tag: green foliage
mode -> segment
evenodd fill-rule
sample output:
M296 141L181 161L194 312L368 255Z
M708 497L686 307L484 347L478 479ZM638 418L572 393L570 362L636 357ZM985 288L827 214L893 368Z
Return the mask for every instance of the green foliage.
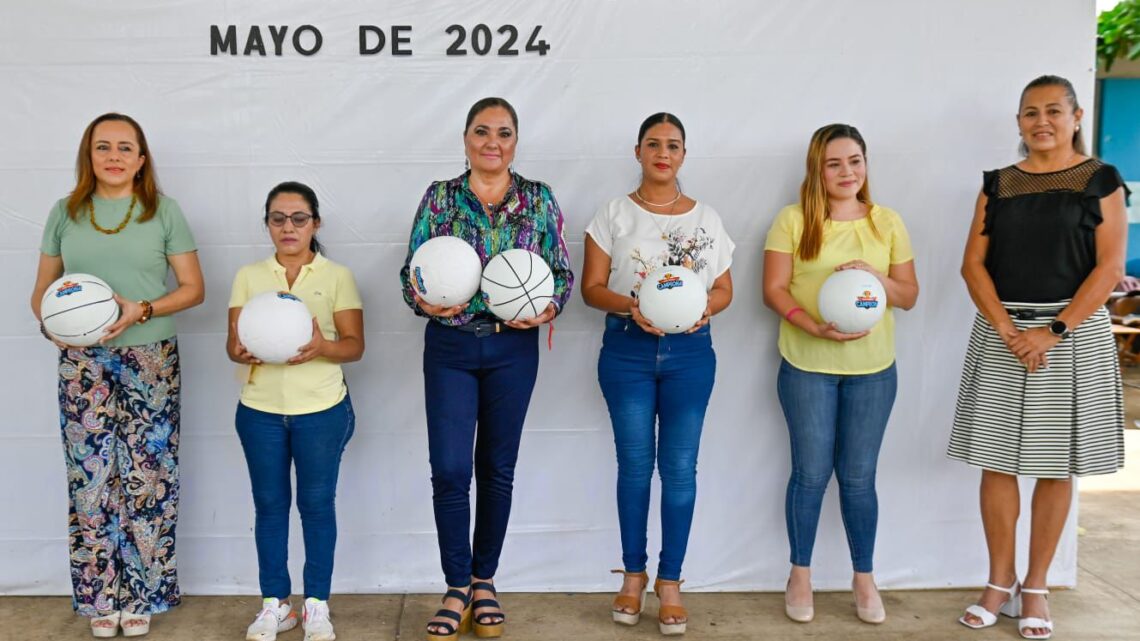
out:
M1140 59L1140 0L1124 0L1115 7L1099 14L1097 21L1097 55L1104 65L1105 71L1110 70L1116 59L1125 58L1131 60Z

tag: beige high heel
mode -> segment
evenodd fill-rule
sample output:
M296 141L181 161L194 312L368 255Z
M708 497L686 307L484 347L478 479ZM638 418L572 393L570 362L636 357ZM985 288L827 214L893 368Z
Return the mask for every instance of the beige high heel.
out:
M682 606L660 604L658 615L660 633L667 636L680 635L686 633L687 621L687 610ZM675 585L679 587L684 581L680 580L668 580L657 578L654 585L654 593L660 600L660 586L665 585ZM665 622L670 618L674 619L674 623Z
M878 604L865 608L859 606L856 598L855 603L857 618L866 623L873 624L881 624L886 620L886 615L881 596L876 585L876 596L878 596ZM852 586L853 594L855 590L854 580Z
M800 623L810 623L814 618L814 604L805 606L794 606L788 603L787 596L788 586L790 586L790 578L785 590L785 613L787 617L793 621Z
M640 589L637 597L619 594L614 598L612 608L612 616L615 623L632 626L639 623L641 613L644 607L644 599L645 591L648 585L648 577L645 571L633 573L619 569L615 569L610 572L640 579Z

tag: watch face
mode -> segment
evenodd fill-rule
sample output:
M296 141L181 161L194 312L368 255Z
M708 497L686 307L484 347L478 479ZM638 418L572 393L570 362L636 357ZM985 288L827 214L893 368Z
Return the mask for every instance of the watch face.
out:
M1055 320L1050 324L1049 329L1054 335L1064 337L1068 332L1068 327L1063 321Z

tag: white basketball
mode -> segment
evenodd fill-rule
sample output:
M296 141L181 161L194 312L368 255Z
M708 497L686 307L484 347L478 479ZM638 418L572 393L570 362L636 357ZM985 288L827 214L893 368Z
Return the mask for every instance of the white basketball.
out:
M433 305L453 306L465 304L477 293L480 283L481 261L475 250L464 240L451 236L438 236L430 239L417 248L409 265L411 281L415 290L423 300Z
M553 297L554 287L554 278L548 265L539 255L524 249L510 249L494 256L483 270L481 286L483 298L491 312L502 320L523 320L535 317L543 313Z
M872 274L864 270L851 269L834 272L823 284L818 295L818 306L820 314L824 321L834 323L840 332L857 333L871 329L884 315L887 304L886 293L880 281Z
M280 364L297 355L300 348L311 341L313 335L312 316L305 304L297 297L287 292L271 292L259 294L249 299L243 307L238 319L237 329L239 340L252 355L266 363Z
M57 339L65 344L84 347L94 345L105 334L104 330L119 318L119 307L108 284L96 276L82 273L67 274L49 285L41 301L41 319L46 330Z
M638 293L639 306L642 314L657 328L668 334L682 333L692 328L694 324L700 320L708 304L708 296L704 281L693 271L681 266L667 266L654 270L645 276Z

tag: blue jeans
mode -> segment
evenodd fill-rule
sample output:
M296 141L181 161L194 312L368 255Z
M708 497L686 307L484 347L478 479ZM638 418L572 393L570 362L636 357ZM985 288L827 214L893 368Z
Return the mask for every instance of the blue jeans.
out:
M801 370L782 360L778 376L778 395L789 429L792 463L792 470L787 488L785 509L792 565L810 567L823 496L833 472L838 480L841 510L854 572L872 572L878 510L875 480L878 455L897 389L897 372L894 364L881 371L864 375L835 375Z
M259 580L262 597L286 599L291 593L291 584L287 566L289 517L292 502L290 468L295 464L297 485L297 506L301 517L305 550L304 577L305 596L327 600L330 592L336 537L335 495L341 456L354 431L355 418L350 398L346 395L343 400L329 409L302 415L283 415L256 410L239 403L236 412L236 427L248 464L255 507L255 537L259 566Z
M608 407L613 428L618 465L617 498L624 566L627 573L645 571L647 560L647 527L651 480L656 460L661 480L661 514L662 542L657 577L669 580L679 580L687 545L696 497L696 466L703 421L714 382L716 362L709 325L692 334L677 334L660 337L645 333L632 319L608 314L598 366L599 382Z
M488 580L495 575L509 520L512 499L514 472L525 418L538 370L538 330L507 330L487 336L479 336L429 321L426 328L423 364L429 452L432 473L433 503L442 566L448 586L467 587L472 576ZM471 539L470 485L473 473L477 482L474 535Z

